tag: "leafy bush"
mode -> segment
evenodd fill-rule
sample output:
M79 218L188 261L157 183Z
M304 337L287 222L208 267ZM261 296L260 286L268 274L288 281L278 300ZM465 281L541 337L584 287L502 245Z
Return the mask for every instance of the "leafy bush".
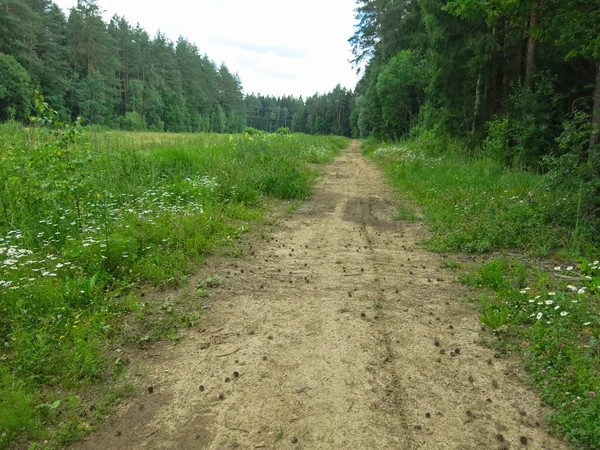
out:
M292 134L291 133L291 129L288 127L281 127L277 129L276 133L282 135Z
M265 132L252 127L245 127L243 132L246 134L251 135L257 135L264 134Z
M560 126L559 105L562 99L555 91L555 79L546 73L537 74L535 87L532 91L520 85L514 86L514 91L509 100L509 111L506 117L499 116L487 123L488 134L483 147L487 154L508 165L513 165L519 167L529 167L538 166L542 157L553 152L556 147L555 137L559 134Z
M127 112L120 120L121 125L121 129L131 131L141 131L146 129L146 124L144 119L139 113L135 112Z
M383 139L397 139L407 135L414 120L418 115L420 106L424 98L425 88L427 84L427 68L421 59L408 49L399 53L389 61L377 78L376 87L377 96L381 105L381 123L377 123L376 135Z

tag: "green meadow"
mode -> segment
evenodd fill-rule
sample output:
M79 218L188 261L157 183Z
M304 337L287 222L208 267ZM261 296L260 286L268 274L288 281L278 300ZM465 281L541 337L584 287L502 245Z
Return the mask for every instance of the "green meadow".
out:
M56 128L26 128L14 123L0 125L0 252L0 448L27 442L63 444L87 432L95 414L127 393L127 387L115 383L127 363L119 355L121 345L142 345L159 339L177 340L177 330L194 325L202 314L201 304L152 303L141 298L144 290L173 288L181 285L198 264L217 247L236 246L248 227L259 220L273 199L307 199L318 175L310 163L327 163L349 141L345 138L263 133L233 135L142 133L81 129L74 125ZM81 397L105 381L116 387L101 398L93 413L82 406Z

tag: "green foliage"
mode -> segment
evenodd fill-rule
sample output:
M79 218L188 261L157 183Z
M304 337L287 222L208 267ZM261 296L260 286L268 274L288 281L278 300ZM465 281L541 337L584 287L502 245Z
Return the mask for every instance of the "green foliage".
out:
M600 414L600 403L597 396L600 386L598 359L600 355L600 323L597 318L600 308L596 288L600 273L598 261L590 263L584 261L580 266L555 267L553 271L562 276L566 273L570 275L579 270L580 280L575 284L538 269L525 270L522 264L505 260L493 260L480 266L470 268L463 278L467 280L480 279L481 273L493 271L497 275L501 274L503 281L482 285L471 284L488 292L481 297L482 323L502 334L502 342L505 347L523 356L525 364L544 401L555 409L549 419L552 428L565 436L579 448L598 449L600 430L597 425L597 418ZM490 343L499 345L500 341L493 337Z
M381 164L396 188L407 196L416 200L426 220L431 224L434 234L426 243L429 248L442 251L451 250L472 253L483 253L501 249L520 247L534 252L543 253L570 245L572 235L578 231L596 240L592 232L595 226L593 221L577 222L578 210L579 186L562 187L559 194L549 189L546 178L520 169L505 169L503 163L486 157L475 158L465 154L464 144L448 140L420 143L410 142L394 145L371 144L367 149Z
M388 62L378 76L375 89L381 105L381 124L374 128L374 133L379 137L386 140L398 139L408 134L411 126L417 116L425 94L425 89L427 82L427 73L425 65L409 49L399 53Z
M81 406L65 398L64 391L80 393L88 384L108 381L121 373L126 360L108 350L121 343L141 345L156 339L177 339L177 329L195 324L202 313L195 303L179 299L158 303L139 298L133 289L141 285L163 287L180 285L194 266L215 248L236 246L250 223L260 218L267 197L294 199L309 197L315 175L308 166L311 148L319 149L321 157L331 159L348 139L299 135L266 135L167 134L107 132L81 128L79 122L64 125L42 96L36 97L36 127L24 128L12 123L0 126L0 155L5 164L0 165L0 311L1 360L0 393L2 404L0 415L0 445L10 446L27 439L50 438L53 443L66 442L83 433ZM206 290L221 282L217 276L206 281ZM44 429L54 429L59 414L63 426L49 434Z
M256 135L263 134L264 132L255 128L251 127L245 127L244 129L244 133L250 135Z
M599 205L600 181L595 166L588 156L589 137L591 126L589 115L581 111L576 111L572 116L563 122L562 132L556 139L557 146L553 152L542 159L546 170L545 178L551 191L559 198L564 192L578 192L577 200L580 206L577 215L578 221L584 221L592 225L590 230L580 229L581 232L588 232L596 235L599 225L597 212ZM579 236L585 239L589 239L593 236Z
M36 407L35 396L26 389L25 383L21 380L12 376L5 366L0 369L0 392L2 392L2 408L0 408L0 448L7 448L10 443L20 440L24 433L27 438L34 439L42 436L42 423L43 415L39 408Z
M506 155L510 154L510 141L509 122L508 118L499 116L487 123L488 133L487 137L483 143L483 148L486 154L499 161L503 161Z
M21 120L27 117L31 108L31 100L33 92L31 78L27 72L12 56L0 53L0 121L13 120Z
M555 140L560 122L557 112L559 111L560 98L555 92L553 79L546 74L541 74L536 77L536 83L533 91L519 86L510 98L511 107L509 111L507 137L515 144L506 150L504 157L514 163L529 166L540 162L542 156L551 153L555 147Z
M285 135L287 134L291 134L291 131L289 127L282 127L277 129L277 134Z
M138 112L132 111L134 112L127 112L123 118L121 118L120 124L120 128L124 130L135 131L142 131L146 129L146 124L144 119Z
M482 313L479 317L480 322L493 330L497 331L502 329L506 325L508 318L508 308L504 307L499 307L489 303L485 307L482 311Z

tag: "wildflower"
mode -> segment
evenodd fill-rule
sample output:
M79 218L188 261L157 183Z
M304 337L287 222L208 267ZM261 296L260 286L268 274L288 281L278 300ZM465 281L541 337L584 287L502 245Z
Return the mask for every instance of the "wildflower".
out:
M536 301L534 299L530 299L529 302L529 303L533 303Z
M539 312L536 317L538 321L539 320L542 318L543 314L544 313Z
M521 295L522 294L526 294L527 292L527 290L523 289L524 290L520 290Z
M557 310L560 309L560 305L558 305L553 309Z
M555 268L554 266L554 270L559 271L561 270L561 267L560 266L556 266Z
M573 270L573 266L570 266L566 267L566 270L569 271Z
M548 295L551 296L555 296L556 294L556 292L552 291L548 292Z
M547 305L552 305L554 303L553 300L546 300L545 303Z
M591 324L591 322L587 322L583 323L583 326L587 326Z
M596 394L595 391L589 391L588 395L591 397L595 397Z
M568 315L568 312L567 311L563 311L559 314L562 316L563 316L563 317Z
M587 289L584 287L579 289L578 289L577 293L580 295L585 294Z
M578 288L576 286L572 285L568 285L567 288L572 291L574 292L578 290Z

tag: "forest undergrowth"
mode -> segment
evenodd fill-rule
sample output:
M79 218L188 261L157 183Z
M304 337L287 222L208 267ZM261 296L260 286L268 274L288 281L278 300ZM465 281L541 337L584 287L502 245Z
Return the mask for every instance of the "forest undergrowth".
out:
M26 128L11 122L0 126L0 274L0 448L30 444L30 448L48 448L67 443L87 433L96 415L129 393L126 383L116 383L128 362L119 356L121 345L143 345L161 339L178 340L177 330L194 325L203 313L201 300L153 302L142 298L146 289L165 289L180 286L199 263L217 247L231 246L234 257L239 251L239 239L265 212L269 199L307 199L317 175L308 163L327 163L349 141L345 138L298 135L268 135L164 134L96 131L56 122L48 105L39 101L40 120L51 126ZM98 385L108 386L90 411L80 400Z
M480 321L490 331L484 335L485 344L496 349L496 357L515 356L521 358L543 400L555 409L548 419L553 431L564 436L580 449L600 449L600 261L597 220L581 214L580 189L554 188L547 176L523 170L505 168L503 164L492 158L469 154L461 141L435 140L425 142L409 141L392 144L365 143L363 151L379 164L403 201L397 219L412 220L422 217L432 230L432 236L422 244L427 248L444 254L444 265L454 272L459 281L473 288L473 304L480 312ZM475 262L457 254L476 254Z

